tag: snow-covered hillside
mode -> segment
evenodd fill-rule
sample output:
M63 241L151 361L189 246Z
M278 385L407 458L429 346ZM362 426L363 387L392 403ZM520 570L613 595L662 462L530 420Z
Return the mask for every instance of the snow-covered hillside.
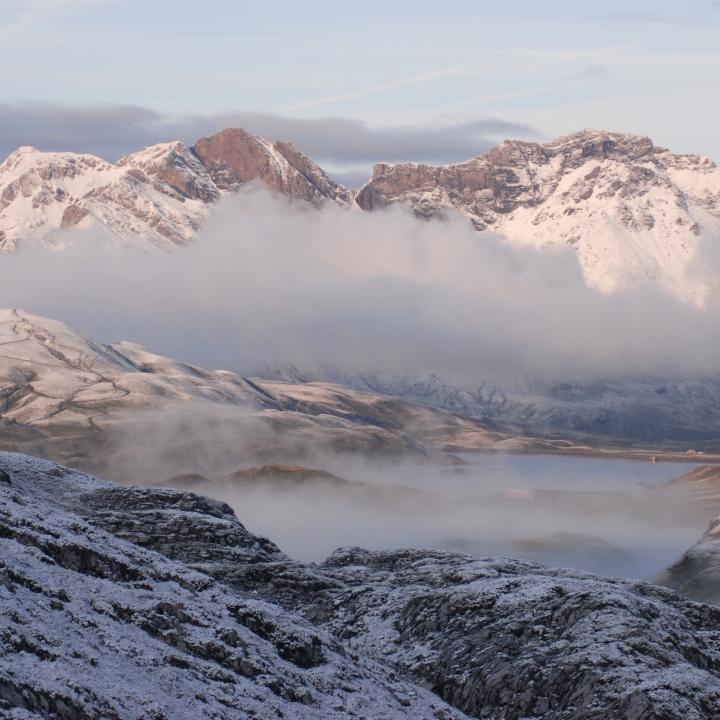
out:
M231 371L205 369L162 357L128 341L107 345L94 341L60 323L17 310L0 310L0 437L3 449L24 449L112 474L114 452L154 456L169 476L194 462L199 470L222 472L224 461L230 470L248 460L273 461L293 460L324 451L385 455L437 453L448 445L472 448L502 446L510 440L480 421L401 400L334 385L251 381Z
M398 375L371 373L351 373L335 367L269 368L266 374L297 383L330 382L367 392L382 394L494 423L506 429L514 427L516 433L528 433L546 437L561 436L591 443L604 442L633 443L651 445L674 444L676 448L703 447L717 451L720 434L720 375L686 378L655 376L616 377L562 382L553 382L523 377L502 380L419 374Z

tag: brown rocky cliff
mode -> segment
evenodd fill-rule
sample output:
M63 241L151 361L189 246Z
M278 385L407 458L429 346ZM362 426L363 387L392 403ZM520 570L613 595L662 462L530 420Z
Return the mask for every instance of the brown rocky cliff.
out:
M259 180L272 190L296 199L307 201L318 206L328 200L348 204L352 201L352 193L330 180L320 168L293 146L287 143L272 143L238 128L229 128L209 137L200 139L192 149L207 170L217 187L222 190L233 190L248 182Z

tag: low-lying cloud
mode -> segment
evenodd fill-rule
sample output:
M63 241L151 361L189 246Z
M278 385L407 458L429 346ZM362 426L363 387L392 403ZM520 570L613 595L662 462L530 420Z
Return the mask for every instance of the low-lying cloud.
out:
M463 218L426 222L400 208L374 213L349 212L332 206L317 212L254 189L221 203L193 246L167 253L108 248L90 233L62 252L49 252L41 246L25 245L17 254L0 258L0 304L59 319L103 341L134 340L156 351L197 364L249 372L277 364L336 366L352 372L434 372L467 377L522 376L562 379L645 373L709 374L720 368L720 334L717 328L718 298L711 297L704 311L685 305L649 286L605 295L585 286L574 252L519 249L488 233L477 234Z

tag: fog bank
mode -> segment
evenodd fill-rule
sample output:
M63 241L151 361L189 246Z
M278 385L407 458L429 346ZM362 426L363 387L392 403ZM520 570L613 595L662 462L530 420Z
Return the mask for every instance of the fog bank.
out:
M703 374L720 369L720 337L717 293L702 311L682 303L649 286L606 295L585 286L573 250L543 251L512 247L490 233L477 234L463 218L422 222L400 207L372 214L329 207L317 212L254 188L220 204L193 246L171 252L146 252L108 247L94 232L58 234L54 239L66 249L50 252L38 245L26 245L16 254L0 258L0 306L16 307L61 320L103 341L133 340L169 356L208 367L254 372L268 365L287 364L337 366L347 371L401 373L434 372L457 376L527 376L556 379L635 374Z

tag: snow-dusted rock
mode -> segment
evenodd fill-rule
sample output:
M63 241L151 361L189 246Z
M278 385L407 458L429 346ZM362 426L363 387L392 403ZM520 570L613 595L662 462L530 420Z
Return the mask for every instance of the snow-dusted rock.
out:
M436 167L409 163L375 165L373 177L357 194L357 203L367 210L398 202L410 204L419 216L431 217L455 209L468 217L478 230L494 230L516 243L544 247L569 245L576 249L586 280L592 286L606 291L650 281L689 301L701 304L707 289L692 275L691 266L701 240L717 238L720 233L720 169L709 159L694 155L680 156L655 146L647 137L593 130L587 130L543 144L508 140L485 154L461 164Z
M107 494L120 489L49 463L3 452L0 457L3 480L0 487L0 713L4 717L143 719L252 718L435 718L445 720L462 717L429 692L399 678L397 674L369 659L348 657L340 642L324 631L270 603L244 595L202 573L121 538L128 531L117 527L115 536L99 528L108 516L85 502L89 498L111 500ZM222 539L229 543L228 552L254 541L259 560L280 553L269 543L252 537L226 509L214 502L169 494L142 489L124 489L129 493L112 499L113 508L145 523L146 533L152 535L173 522L185 523L199 533L191 542L209 548ZM154 524L149 512L163 513L166 521L162 528ZM223 525L223 533L212 532L212 517Z
M606 578L504 558L477 559L463 554L423 550L371 552L355 548L338 550L320 567L293 562L269 541L250 534L223 503L165 488L119 487L45 461L0 452L0 713L3 717L212 718L480 718L567 720L621 718L628 720L717 720L720 703L720 609L685 601L674 592L646 584Z
M384 661L433 690L470 716L482 718L540 718L551 720L621 718L625 720L687 718L697 720L720 717L720 610L683 601L675 594L650 585L610 579L503 558L477 560L466 555L434 551L369 552L355 548L336 551L320 568L345 585L311 610L316 620L331 630L355 652Z

